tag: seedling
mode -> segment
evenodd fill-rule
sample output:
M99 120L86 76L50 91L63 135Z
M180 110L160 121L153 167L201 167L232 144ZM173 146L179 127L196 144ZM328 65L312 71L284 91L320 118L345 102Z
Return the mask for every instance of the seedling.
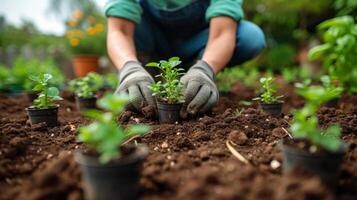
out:
M326 75L325 75L320 78L320 79L324 88L326 89L326 93L327 92L334 96L339 97L340 97L343 91L343 88L339 86L338 87L338 82L336 81L331 80L330 76Z
M272 104L280 102L278 101L284 96L275 96L275 94L277 91L276 87L273 83L274 80L273 77L269 76L268 77L264 77L260 79L260 83L262 84L262 89L263 87L264 91L260 96L260 97L255 98L252 100L259 100L263 103L268 104Z
M58 88L49 86L49 82L52 78L52 74L41 74L38 76L30 76L30 79L35 82L35 87L34 85L33 91L37 92L39 93L38 97L34 100L33 105L33 107L40 109L44 109L52 107L55 105L55 101L63 99L59 96L59 92Z
M102 87L103 87L104 83L103 79L99 74L91 72L87 76L80 78L72 80L69 84L71 89L78 97L83 98L90 98L94 97L96 92Z
M314 60L320 58L324 59L324 66L328 72L330 76L335 78L340 81L342 87L347 91L351 93L357 93L357 61L356 57L357 53L357 45L356 22L352 16L343 16L328 20L320 24L318 27L320 31L324 31L323 36L324 44L317 46L313 48L309 51L309 59Z
M161 73L155 77L161 78L161 80L157 82L150 85L148 89L152 90L154 96L156 96L160 100L169 104L182 103L184 98L182 92L183 88L183 84L178 80L183 74L184 69L176 67L181 64L179 57L172 57L167 61L162 59L159 63L153 62L149 63L145 66L150 67L155 67L161 69Z
M309 87L298 88L297 91L300 95L304 97L306 101L305 106L301 109L294 112L294 117L292 122L291 127L292 134L294 138L300 138L307 139L311 144L310 151L314 152L318 150L322 147L328 150L333 151L337 151L341 144L341 142L339 138L341 130L339 126L335 125L331 126L325 130L321 130L318 126L318 119L316 113L320 106L324 103L338 96L338 94L329 92L328 89L321 86L307 86Z
M99 159L102 164L108 163L110 161L120 156L121 151L119 147L126 141L133 136L138 135L142 135L150 131L149 126L143 125L133 125L126 128L121 127L117 122L118 116L124 111L125 107L131 99L129 96L122 94L106 94L103 98L98 101L98 107L102 108L106 112L102 112L97 110L91 110L86 112L85 115L95 121L89 125L80 127L79 132L78 139L89 145L89 147L99 153Z

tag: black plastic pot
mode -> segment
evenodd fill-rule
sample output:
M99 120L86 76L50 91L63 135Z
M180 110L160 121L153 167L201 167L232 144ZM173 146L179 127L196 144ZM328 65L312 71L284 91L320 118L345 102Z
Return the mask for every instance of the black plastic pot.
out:
M81 111L89 109L95 109L96 107L96 103L97 99L96 97L86 98L76 97L78 96L75 97L76 101L77 109Z
M84 154L80 151L75 152L75 161L80 164L82 174L85 184L85 191L86 199L93 200L133 200L137 198L138 192L138 187L142 165L143 162L148 154L148 150L147 146L143 144L137 145L132 153L122 158L103 165L104 164L99 163L98 157L91 156Z
M338 106L339 98L335 98L331 100L330 100L327 102L325 104L326 107L337 107Z
M280 116L282 112L282 110L283 102L279 102L277 103L269 104L261 103L259 104L262 110L271 115L276 116Z
M58 111L59 105L55 105L55 106L48 108L44 109L40 109L32 107L26 108L26 110L31 122L31 124L35 124L45 122L47 126L51 126L49 127L56 126L58 123Z
M180 110L183 104L182 103L176 104L168 104L163 102L157 101L158 114L159 120L160 123L164 123L173 124L180 121Z
M306 170L313 173L318 175L327 183L331 186L335 186L338 180L340 167L343 158L348 148L347 144L342 144L340 148L337 152L321 151L323 152L312 153L307 150L302 149L294 146L293 143L299 142L303 141L296 139L292 140L287 139L283 139L280 143L283 153L283 169L284 173L289 173L293 169L297 167L301 167Z
M25 92L25 94L29 102L33 102L38 96L38 93L34 92Z

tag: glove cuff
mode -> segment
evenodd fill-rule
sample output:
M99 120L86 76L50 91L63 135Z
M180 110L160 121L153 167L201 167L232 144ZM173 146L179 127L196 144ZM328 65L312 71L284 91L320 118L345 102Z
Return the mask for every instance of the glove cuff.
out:
M198 69L202 71L209 77L213 80L215 79L215 74L211 66L206 62L202 60L198 60L194 66L192 66L190 70L193 69Z
M145 72L145 69L143 68L141 63L137 61L127 61L119 71L119 79L120 83L128 76L134 72L144 70Z

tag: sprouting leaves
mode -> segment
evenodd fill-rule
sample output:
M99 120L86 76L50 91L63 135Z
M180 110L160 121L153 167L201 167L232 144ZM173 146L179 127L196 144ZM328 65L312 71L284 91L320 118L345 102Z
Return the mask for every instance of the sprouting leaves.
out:
M79 97L84 98L89 98L94 97L95 93L101 88L104 86L104 81L102 76L96 73L92 72L87 75L87 76L70 81L69 85L71 90Z
M357 92L357 56L357 24L352 16L343 16L330 19L325 21L318 26L318 30L323 31L323 37L324 43L311 49L309 52L309 59L311 60L322 59L324 66L328 72L329 75L339 80L343 88L351 93Z
M339 139L340 133L341 132L340 127L335 125L330 127L325 130L321 130L318 126L318 119L316 113L320 106L324 103L332 99L337 97L337 94L329 91L329 89L322 86L315 85L315 86L300 85L300 87L296 89L298 93L305 98L306 102L303 108L294 112L294 117L293 122L291 125L291 129L292 133L295 138L305 138L309 140L314 146L319 147L323 147L328 150L332 151L336 151L339 147L341 143Z
M59 95L59 90L55 87L50 87L49 85L49 81L54 77L50 74L41 74L38 76L29 76L29 80L30 78L35 84L33 90L39 93L38 97L34 100L33 105L34 107L39 108L48 108L52 106L54 106L55 101L59 100L63 100L62 99Z
M254 98L254 100L259 100L263 102L263 103L270 104L277 103L282 96L275 96L275 94L277 91L276 87L273 83L274 80L273 77L269 76L267 77L262 77L260 80L261 85L262 83L262 89L263 87L264 91L260 96L261 97Z
M177 68L177 66L181 64L180 57L171 57L168 61L164 60L159 61L159 63L155 62L151 62L145 65L148 67L155 67L160 69L161 73L157 76L163 80L157 82L150 85L149 88L153 93L153 95L157 97L161 100L171 104L181 102L183 101L183 96L182 92L183 86L179 79L184 73L182 68Z
M92 148L100 154L100 162L104 164L119 156L120 156L120 145L127 141L131 137L137 135L141 135L145 134L150 131L150 127L145 125L139 124L130 126L125 129L120 126L117 122L118 116L124 111L125 107L131 99L128 95L120 94L106 94L103 98L98 101L98 107L99 107L106 111L104 112L96 110L89 110L85 112L86 116L94 120L94 122L86 126L82 126L79 131L78 139L88 144Z

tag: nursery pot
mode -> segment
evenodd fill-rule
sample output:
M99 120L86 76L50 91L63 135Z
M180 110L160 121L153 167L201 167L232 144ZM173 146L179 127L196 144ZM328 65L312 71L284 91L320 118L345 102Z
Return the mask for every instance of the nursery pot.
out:
M335 98L333 99L332 99L325 103L326 108L327 107L331 107L329 108L333 107L337 107L338 106L339 98Z
M95 109L96 107L96 102L97 98L96 97L84 98L82 98L77 96L75 97L76 101L77 109L81 111L89 109Z
M49 108L41 109L36 108L32 107L26 108L27 113L30 119L31 124L35 124L45 122L47 126L53 127L51 126L56 126L58 122L58 111L59 105L55 105L55 106Z
M282 110L283 102L279 102L275 103L269 104L264 103L260 103L260 106L262 110L271 115L276 116L280 116L282 112Z
M180 111L183 104L182 103L174 104L170 104L158 101L157 102L158 113L159 121L160 123L164 123L173 124L180 121Z
M101 164L96 156L92 156L85 154L81 151L75 151L75 160L80 166L85 185L84 189L85 191L86 199L93 200L133 200L137 198L139 181L142 164L148 154L148 150L147 146L143 144L140 144L136 146L132 146L133 152L119 159L110 162L106 164Z
M72 64L74 68L75 75L78 77L81 77L86 75L90 72L97 72L99 68L99 57L95 55L76 55L72 60Z
M340 167L343 157L348 149L347 145L343 143L340 147L337 152L324 151L312 153L305 149L299 148L292 144L299 142L304 142L300 139L284 139L280 142L283 153L283 169L284 173L287 173L293 169L297 167L301 167L306 170L318 175L327 183L331 186L335 186L338 180Z

